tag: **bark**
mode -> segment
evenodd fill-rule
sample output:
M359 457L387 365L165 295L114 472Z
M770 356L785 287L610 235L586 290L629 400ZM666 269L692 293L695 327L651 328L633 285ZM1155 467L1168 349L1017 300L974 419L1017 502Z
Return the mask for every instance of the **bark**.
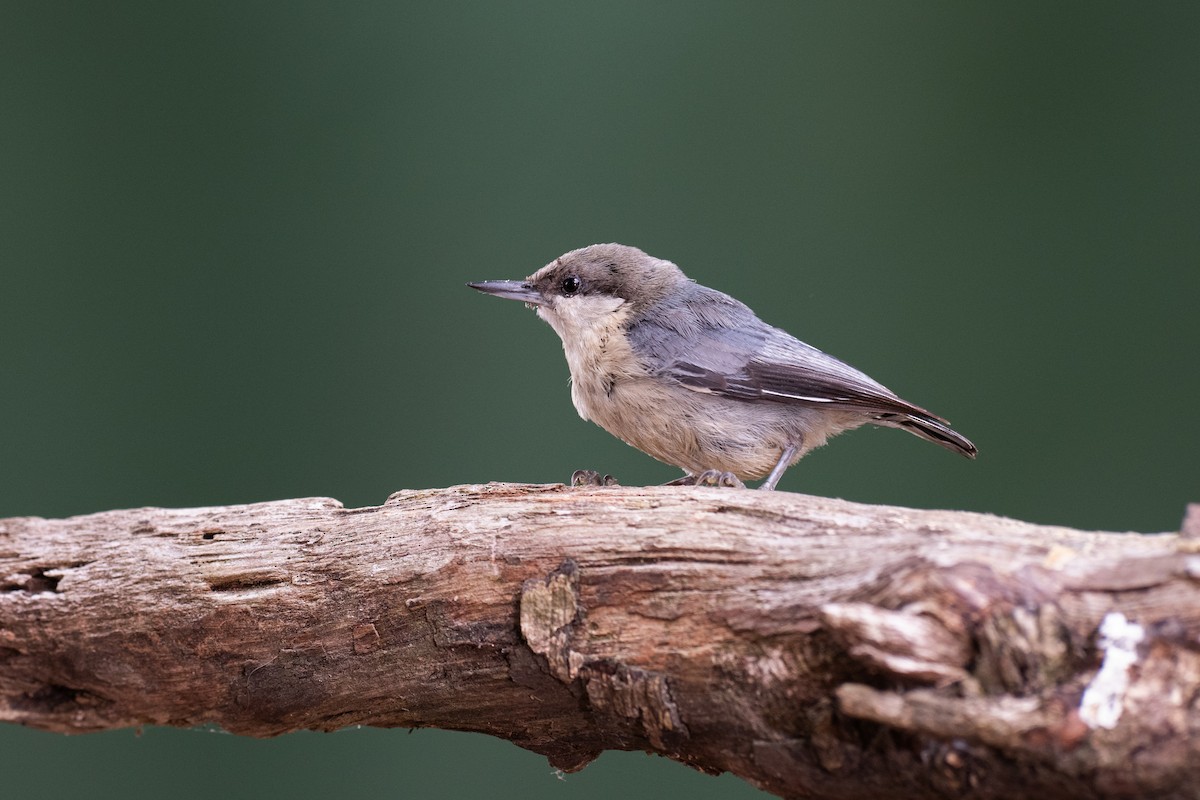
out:
M684 488L587 488L493 484L395 493L383 506L349 510L330 499L300 499L241 506L173 510L144 508L56 520L0 519L0 720L66 733L149 724L220 727L252 737L353 725L436 727L487 732L546 755L555 766L575 771L608 748L654 751L709 772L730 771L775 794L793 797L1192 797L1200 788L1200 508L1193 505L1181 534L1088 533L970 513L879 507L786 493Z

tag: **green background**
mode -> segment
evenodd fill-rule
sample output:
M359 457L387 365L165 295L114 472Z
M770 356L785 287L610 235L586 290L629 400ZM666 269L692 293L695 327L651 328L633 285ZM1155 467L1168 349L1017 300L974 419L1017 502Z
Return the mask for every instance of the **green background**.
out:
M631 484L664 482L678 474L576 418L557 337L526 310L464 289L464 280L522 277L568 249L603 240L635 244L754 306L764 318L860 367L907 398L948 417L981 448L974 464L897 431L862 430L844 436L788 472L781 488L875 503L970 509L1089 529L1175 530L1188 501L1200 501L1196 410L1200 395L1200 5L1193 3L311 3L1 3L0 10L0 515L61 516L120 507L210 505L325 494L352 506L381 503L392 490L494 480L556 482L589 465ZM0 772L7 793L126 798L361 794L388 797L654 798L671 789L695 798L755 796L749 786L636 753L613 753L560 782L542 758L484 736L434 731L352 731L251 741L214 732L150 729L71 738L0 726Z

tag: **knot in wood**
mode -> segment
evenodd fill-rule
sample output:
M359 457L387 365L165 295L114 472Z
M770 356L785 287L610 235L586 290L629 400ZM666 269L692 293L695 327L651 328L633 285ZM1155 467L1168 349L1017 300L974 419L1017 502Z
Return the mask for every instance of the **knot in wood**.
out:
M574 675L569 663L569 626L576 622L581 612L578 590L579 571L575 561L568 560L544 579L534 578L524 582L520 599L520 624L521 634L532 651L547 658L552 672L563 681L573 680Z

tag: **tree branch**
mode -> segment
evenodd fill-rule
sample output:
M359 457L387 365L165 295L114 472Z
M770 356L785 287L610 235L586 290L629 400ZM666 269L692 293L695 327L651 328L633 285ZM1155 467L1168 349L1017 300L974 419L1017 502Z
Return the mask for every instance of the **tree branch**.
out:
M709 772L729 771L784 797L1192 796L1200 780L1200 508L1193 505L1182 535L1085 533L969 513L878 507L779 492L666 488L593 488L493 484L395 493L383 506L349 510L330 499L301 499L231 507L123 510L59 520L0 519L0 719L54 731L82 732L145 724L214 725L251 737L352 725L437 727L491 733L548 756L553 765L573 771L609 748L652 750Z

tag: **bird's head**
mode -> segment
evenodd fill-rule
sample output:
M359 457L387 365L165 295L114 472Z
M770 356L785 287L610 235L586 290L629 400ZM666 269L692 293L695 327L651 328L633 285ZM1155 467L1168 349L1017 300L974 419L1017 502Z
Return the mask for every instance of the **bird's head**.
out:
M688 279L673 263L655 258L636 248L619 244L597 244L566 253L548 264L522 281L487 281L467 284L472 288L500 297L524 302L555 329L564 342L572 342L598 333L665 297L672 289Z

